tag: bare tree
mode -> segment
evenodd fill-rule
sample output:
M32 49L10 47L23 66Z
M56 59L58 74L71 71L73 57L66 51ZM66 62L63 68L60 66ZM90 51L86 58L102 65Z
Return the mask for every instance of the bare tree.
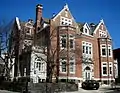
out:
M7 78L8 80L10 77L10 72L14 64L12 55L11 54L9 51L10 36L13 24L13 20L11 21L6 25L5 21L1 21L0 30L0 57L2 62L4 62L4 74Z

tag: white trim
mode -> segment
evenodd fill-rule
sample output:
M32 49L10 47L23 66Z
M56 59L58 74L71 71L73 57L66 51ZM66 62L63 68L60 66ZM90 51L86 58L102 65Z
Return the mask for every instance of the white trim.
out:
M75 70L76 66L75 63L76 65L75 61L75 57L72 61L70 58L69 63L73 63L72 67L73 65L72 69L73 67L73 72L70 71L70 64L69 67L69 73L71 74L75 74L76 68Z
M19 31L20 30L21 30L20 22L18 17L15 18Z
M94 80L108 80L106 81L111 80L116 80L113 78L94 78Z
M114 71L113 68L113 62L109 62L109 76L113 76ZM110 66L111 68L112 74L110 74Z
M100 57L107 57L107 51L106 44L101 44L100 47L101 51L100 55L102 56ZM102 55L102 49L106 49L105 50L106 55ZM106 47L103 47L104 46Z
M60 59L59 62L60 60L60 67L59 65L60 71L60 73L62 73L66 74L67 72L67 60L65 58L64 60ZM66 62L66 72L62 72L62 62Z
M101 62L102 68L102 76L108 76L108 63L106 62ZM106 70L107 74L103 74L103 67L106 67ZM107 65L102 65L105 64Z
M86 57L89 58L93 58L93 44L90 42L82 41L82 54L86 59ZM86 50L86 46L88 46L88 54L86 54ZM85 50L84 51L85 53L83 53L83 45L84 47L85 45ZM90 48L91 46L91 54L89 53L90 51L89 52Z

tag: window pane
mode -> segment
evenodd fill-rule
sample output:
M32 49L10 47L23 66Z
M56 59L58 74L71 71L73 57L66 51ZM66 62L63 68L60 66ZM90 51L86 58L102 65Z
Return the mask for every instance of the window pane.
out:
M66 48L66 39L62 39L62 47Z
M111 70L109 71L111 75L112 73L112 67L108 68Z
M88 54L88 46L86 46L86 54Z
M111 49L108 49L108 55L111 56Z
M107 67L103 67L103 74L107 74Z
M83 46L83 53L85 53L85 46Z
M66 72L66 62L62 62L62 72Z
M73 39L70 39L70 48L73 48Z
M89 54L91 54L91 47L89 47Z
M74 63L72 62L70 62L70 72L74 72Z
M102 48L102 55L104 55L105 57L106 53L106 49L104 48Z

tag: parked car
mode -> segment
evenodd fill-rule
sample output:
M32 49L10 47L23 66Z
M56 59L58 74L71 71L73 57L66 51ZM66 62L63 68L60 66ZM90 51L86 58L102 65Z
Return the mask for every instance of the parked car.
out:
M82 88L85 89L96 89L96 91L99 87L99 82L98 82L95 80L87 80L82 83Z

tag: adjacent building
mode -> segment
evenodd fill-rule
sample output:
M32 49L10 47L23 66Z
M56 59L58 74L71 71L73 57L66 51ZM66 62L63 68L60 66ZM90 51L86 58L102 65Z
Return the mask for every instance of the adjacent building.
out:
M114 67L114 70L116 70L115 73L116 71L115 76L115 78L120 78L120 48L116 49L114 49L113 52L114 62L116 63Z
M52 81L57 79L60 81L64 81L81 82L85 80L89 80L94 79L104 83L109 84L113 79L114 81L116 71L114 68L114 64L112 48L113 48L112 43L112 37L111 37L103 20L100 20L99 24L89 23L85 22L87 23L76 22L76 21L70 11L67 4L55 15L52 16L52 18L47 19L42 16L43 8L42 4L41 6L39 3L36 7L36 17L35 24L31 19L27 22L20 22L20 20L16 21L21 24L17 26L21 29L16 33L18 39L14 39L14 41L12 45L16 44L16 48L14 47L10 49L16 49L16 59L15 64L16 62L17 66L15 69L16 73L17 73L19 72L19 76L28 76L32 79L34 83L45 81L49 78L46 76L48 76L52 77ZM18 43L14 43L18 41ZM18 76L17 74L14 76Z

